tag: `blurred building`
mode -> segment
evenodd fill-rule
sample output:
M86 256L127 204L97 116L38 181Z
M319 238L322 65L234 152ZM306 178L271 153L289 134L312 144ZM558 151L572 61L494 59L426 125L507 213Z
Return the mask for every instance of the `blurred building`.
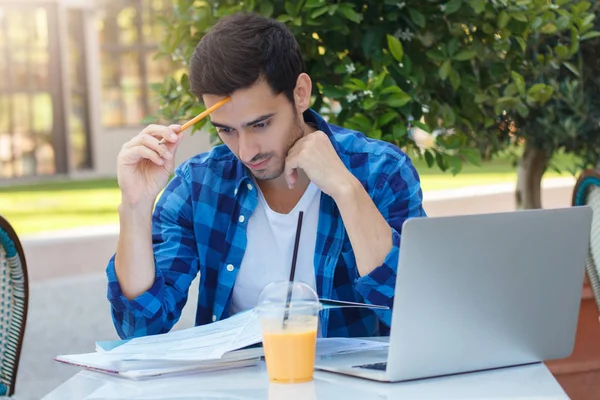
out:
M142 119L156 110L158 106L149 85L162 80L172 67L166 58L154 59L164 30L157 17L168 10L171 0L0 0L0 180L52 176L112 176L116 170L116 156L122 144L143 128ZM186 145L179 149L178 161L210 148L207 135L197 134L186 139Z

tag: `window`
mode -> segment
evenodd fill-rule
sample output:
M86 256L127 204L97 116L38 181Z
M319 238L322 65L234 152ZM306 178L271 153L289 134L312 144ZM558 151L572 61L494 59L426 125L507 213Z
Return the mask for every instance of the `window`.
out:
M57 153L62 144L59 135L63 131L61 121L57 117L61 104L57 94L59 78L51 79L60 76L52 50L56 46L57 36L49 34L49 24L53 22L51 9L43 6L0 6L0 179L51 174L58 172L67 172L56 164Z
M156 17L167 12L169 2L165 0L108 0L103 3L103 14L98 22L99 39L101 51L102 123L107 127L137 126L141 124L144 117L154 113L157 109L155 95L148 86L153 83L160 82L173 70L168 59L154 59L158 48L157 43L162 39L163 29Z

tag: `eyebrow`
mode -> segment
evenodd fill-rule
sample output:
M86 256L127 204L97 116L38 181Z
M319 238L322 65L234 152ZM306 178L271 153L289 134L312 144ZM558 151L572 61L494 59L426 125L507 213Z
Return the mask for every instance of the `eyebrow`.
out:
M275 115L275 113L269 113L271 114L266 114L259 117L249 122L243 124L244 127L249 127L269 119ZM234 129L226 125L213 121L211 121L212 125L217 128L221 128Z

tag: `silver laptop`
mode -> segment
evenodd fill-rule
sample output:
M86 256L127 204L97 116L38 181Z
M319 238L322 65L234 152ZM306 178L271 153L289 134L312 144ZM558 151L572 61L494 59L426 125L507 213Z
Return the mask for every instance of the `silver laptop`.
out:
M401 243L389 345L390 349L324 357L316 360L316 368L381 381L402 381L526 364L567 357L573 350L591 227L592 210L587 206L560 209L534 210L478 215L409 219L404 223Z

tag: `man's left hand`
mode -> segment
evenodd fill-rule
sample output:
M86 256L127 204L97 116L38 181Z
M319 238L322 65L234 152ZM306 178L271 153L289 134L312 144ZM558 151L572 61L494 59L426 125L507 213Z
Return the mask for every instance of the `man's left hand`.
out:
M340 159L327 135L321 131L315 131L298 140L290 150L287 155L284 174L289 187L293 188L298 179L298 168L302 169L307 175L309 179L313 182L325 193L335 199L337 196L341 196L344 190L351 185L355 179Z

